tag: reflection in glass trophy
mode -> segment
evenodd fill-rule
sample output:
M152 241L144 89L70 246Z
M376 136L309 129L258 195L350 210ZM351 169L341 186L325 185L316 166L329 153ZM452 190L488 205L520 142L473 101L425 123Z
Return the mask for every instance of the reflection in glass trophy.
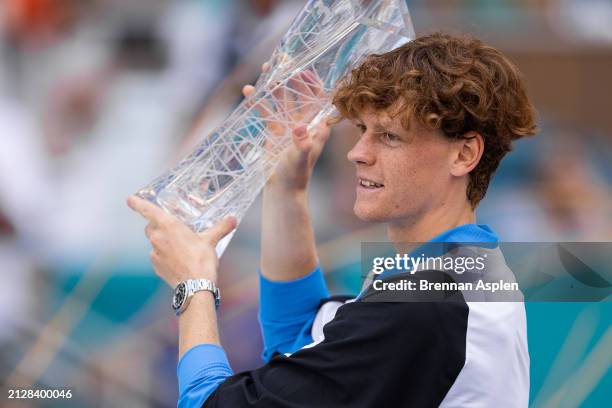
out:
M330 99L336 83L369 54L389 51L414 38L414 31L405 0L309 0L298 15L268 61L269 68L259 77L253 94L241 102L228 118L211 133L205 136L195 150L171 169L137 192L137 195L154 203L177 217L197 232L203 231L225 216L232 215L240 221L265 184L275 167L278 157L291 142L291 132L298 126L314 127L322 120L334 112ZM219 244L217 251L219 256L231 238L230 235Z

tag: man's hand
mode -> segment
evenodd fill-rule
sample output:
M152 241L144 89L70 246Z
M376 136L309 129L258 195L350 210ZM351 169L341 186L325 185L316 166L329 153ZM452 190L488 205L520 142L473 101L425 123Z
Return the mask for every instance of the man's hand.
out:
M286 193L302 193L306 191L314 166L322 151L330 135L330 128L324 119L318 126L309 132L304 125L291 129L293 142L281 156L274 173L267 182L266 189L277 188ZM299 122L303 116L312 115L316 107L311 100L325 100L325 90L319 78L312 72L306 71L289 80L289 85L298 92L294 94L280 89L273 93L277 108L283 110L288 119ZM280 137L286 133L277 121L269 120L268 127L272 137ZM267 119L272 108L267 102L261 102L264 106L256 107L264 119ZM246 98L250 97L256 89L250 85L245 85L242 91ZM268 69L267 63L261 67L264 72Z
M330 133L328 125L324 119L317 127L310 132L303 126L291 129L293 143L281 154L275 172L264 187L262 210L261 273L268 279L274 281L288 281L298 279L313 271L318 262L314 237L307 204L307 190L314 166L322 151ZM303 72L290 80L288 85L299 92L287 92L279 88L273 95L275 109L283 109L282 114L292 122L300 122L302 118L312 116L314 111L323 107L311 102L319 100L323 104L327 98L323 85L314 72ZM256 101L255 108L266 122L271 137L284 137L287 133L286 123L274 119L269 101ZM256 89L247 85L243 89L243 93L248 99ZM263 71L268 68L264 64ZM299 100L304 97L308 100Z
M196 233L178 219L148 201L132 195L128 200L128 206L139 213L150 222L144 230L153 247L150 255L155 272L172 287L185 280L205 278L217 283L218 259L215 250L216 244L236 227L236 218L228 217L220 221L209 229L201 233Z

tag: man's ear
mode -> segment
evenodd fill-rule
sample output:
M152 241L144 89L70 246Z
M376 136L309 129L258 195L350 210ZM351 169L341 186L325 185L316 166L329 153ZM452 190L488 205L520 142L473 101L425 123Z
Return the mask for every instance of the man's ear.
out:
M463 138L454 142L454 148L451 165L451 175L459 177L465 175L472 171L478 164L484 152L484 139L481 134L472 131L465 134Z

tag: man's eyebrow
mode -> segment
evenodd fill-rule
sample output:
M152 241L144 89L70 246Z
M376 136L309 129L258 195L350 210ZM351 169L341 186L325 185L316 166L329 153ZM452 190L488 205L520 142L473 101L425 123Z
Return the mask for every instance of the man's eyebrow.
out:
M373 130L376 132L381 133L389 132L387 133L394 133L392 129L392 127L390 123L389 126L385 126L385 124L380 122L376 122L373 126ZM360 124L365 125L364 121L358 118L350 118L352 119L348 119L355 125L359 125Z
M385 126L384 124L380 123L376 123L374 126L374 130L377 132L392 132L390 126Z

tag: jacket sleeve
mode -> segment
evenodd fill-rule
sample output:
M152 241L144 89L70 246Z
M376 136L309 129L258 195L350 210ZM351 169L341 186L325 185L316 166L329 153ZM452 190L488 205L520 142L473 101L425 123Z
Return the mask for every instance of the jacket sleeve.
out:
M221 383L204 404L205 408L274 407L379 407L383 406L402 407L438 407L464 365L468 310L466 303L462 301L428 303L412 302L350 302L339 308L334 319L323 328L325 339L317 345L300 349L289 357L280 355L273 358L263 367L231 376Z
M180 360L177 368L177 372L179 391L179 398L177 404L178 408L186 408L199 407L225 379L233 374L224 350L220 346L212 344L200 344L188 350Z
M291 353L312 342L311 329L318 307L322 299L327 298L329 295L321 269L318 265L313 272L299 279L287 282L278 282L267 280L260 272L260 302L259 319L264 345L262 357L265 362L269 361L272 356L277 353Z

